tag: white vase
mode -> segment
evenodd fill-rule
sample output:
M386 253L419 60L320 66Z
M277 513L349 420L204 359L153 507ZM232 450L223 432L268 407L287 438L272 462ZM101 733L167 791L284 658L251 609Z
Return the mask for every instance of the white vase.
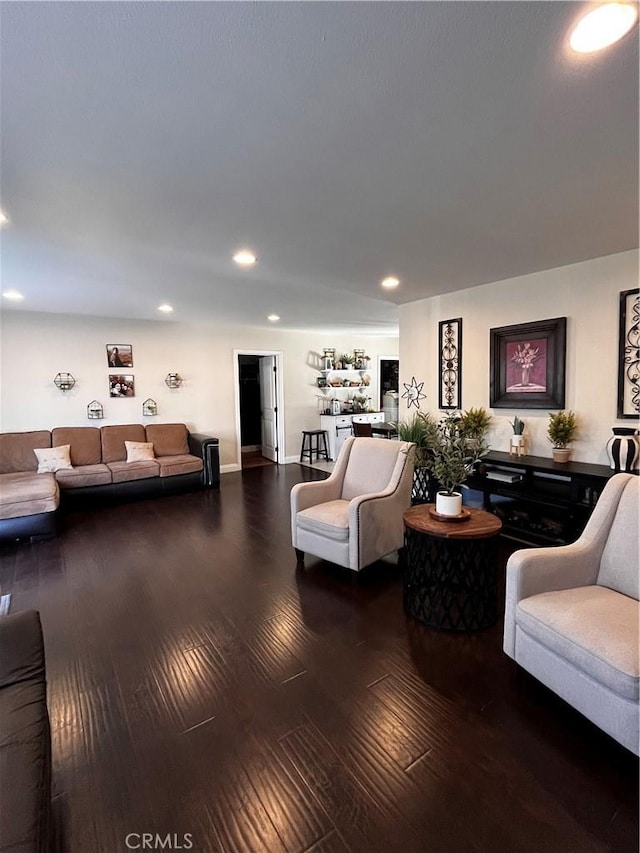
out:
M522 445L524 437L522 434L514 434L511 438L511 442L512 446L517 447L523 446Z
M455 492L450 495L440 491L436 495L436 512L442 515L451 516L457 516L461 514L462 508L462 494Z

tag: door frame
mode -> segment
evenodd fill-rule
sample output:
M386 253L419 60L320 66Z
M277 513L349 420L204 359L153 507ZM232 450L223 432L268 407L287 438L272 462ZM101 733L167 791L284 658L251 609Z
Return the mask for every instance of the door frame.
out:
M283 365L283 351L247 349L234 349L233 353L234 367L234 379L236 446L236 456L238 471L241 467L242 460L241 439L240 403L240 383L238 356L242 355L265 356L274 356L276 367L276 395L277 417L277 441L276 464L280 465L285 463L285 453L284 404Z
M394 355L379 355L377 358L377 395L378 399L376 403L376 411L381 410L382 406L381 398L382 394L382 387L381 364L382 361L397 361L399 366L400 359L398 354ZM398 389L397 388L399 394L399 387Z

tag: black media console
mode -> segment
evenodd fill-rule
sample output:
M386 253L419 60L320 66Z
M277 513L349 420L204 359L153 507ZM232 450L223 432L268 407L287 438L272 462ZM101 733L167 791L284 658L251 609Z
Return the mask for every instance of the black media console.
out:
M615 472L607 466L579 462L555 463L549 458L532 456L516 457L504 452L490 451L476 471L467 481L468 488L482 492L484 509L496 514L503 523L502 536L529 545L563 545L575 541L582 531L607 481Z

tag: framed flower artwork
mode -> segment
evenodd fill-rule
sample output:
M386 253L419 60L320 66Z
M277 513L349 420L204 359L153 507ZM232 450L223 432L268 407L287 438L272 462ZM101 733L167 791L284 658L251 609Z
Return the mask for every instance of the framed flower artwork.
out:
M500 408L525 408L564 409L565 403L566 317L558 318L490 329L490 406Z

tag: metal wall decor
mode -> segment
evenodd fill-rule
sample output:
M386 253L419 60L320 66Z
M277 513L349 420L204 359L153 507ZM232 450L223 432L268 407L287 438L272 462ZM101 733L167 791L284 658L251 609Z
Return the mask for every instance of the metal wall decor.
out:
M424 385L424 381L418 383L413 376L410 383L403 383L406 391L402 394L402 398L407 400L407 408L414 406L418 409L420 409L420 400L426 398L426 395L422 391Z
M54 377L54 382L55 386L64 392L72 389L76 382L75 378L70 373L66 372L60 372Z
M638 418L640 414L640 288L620 292L619 345L618 384L618 396L617 417L622 419L629 418Z
M182 383L182 379L178 373L168 373L165 379L165 382L168 387L174 389L179 388Z
M151 398L149 398L143 402L142 407L142 412L143 416L156 416L158 413L158 409L156 401Z
M87 419L104 419L104 410L102 405L98 400L93 400L88 404L87 409Z
M461 381L462 340L462 318L455 318L439 322L439 409L444 410L457 410L462 408Z

